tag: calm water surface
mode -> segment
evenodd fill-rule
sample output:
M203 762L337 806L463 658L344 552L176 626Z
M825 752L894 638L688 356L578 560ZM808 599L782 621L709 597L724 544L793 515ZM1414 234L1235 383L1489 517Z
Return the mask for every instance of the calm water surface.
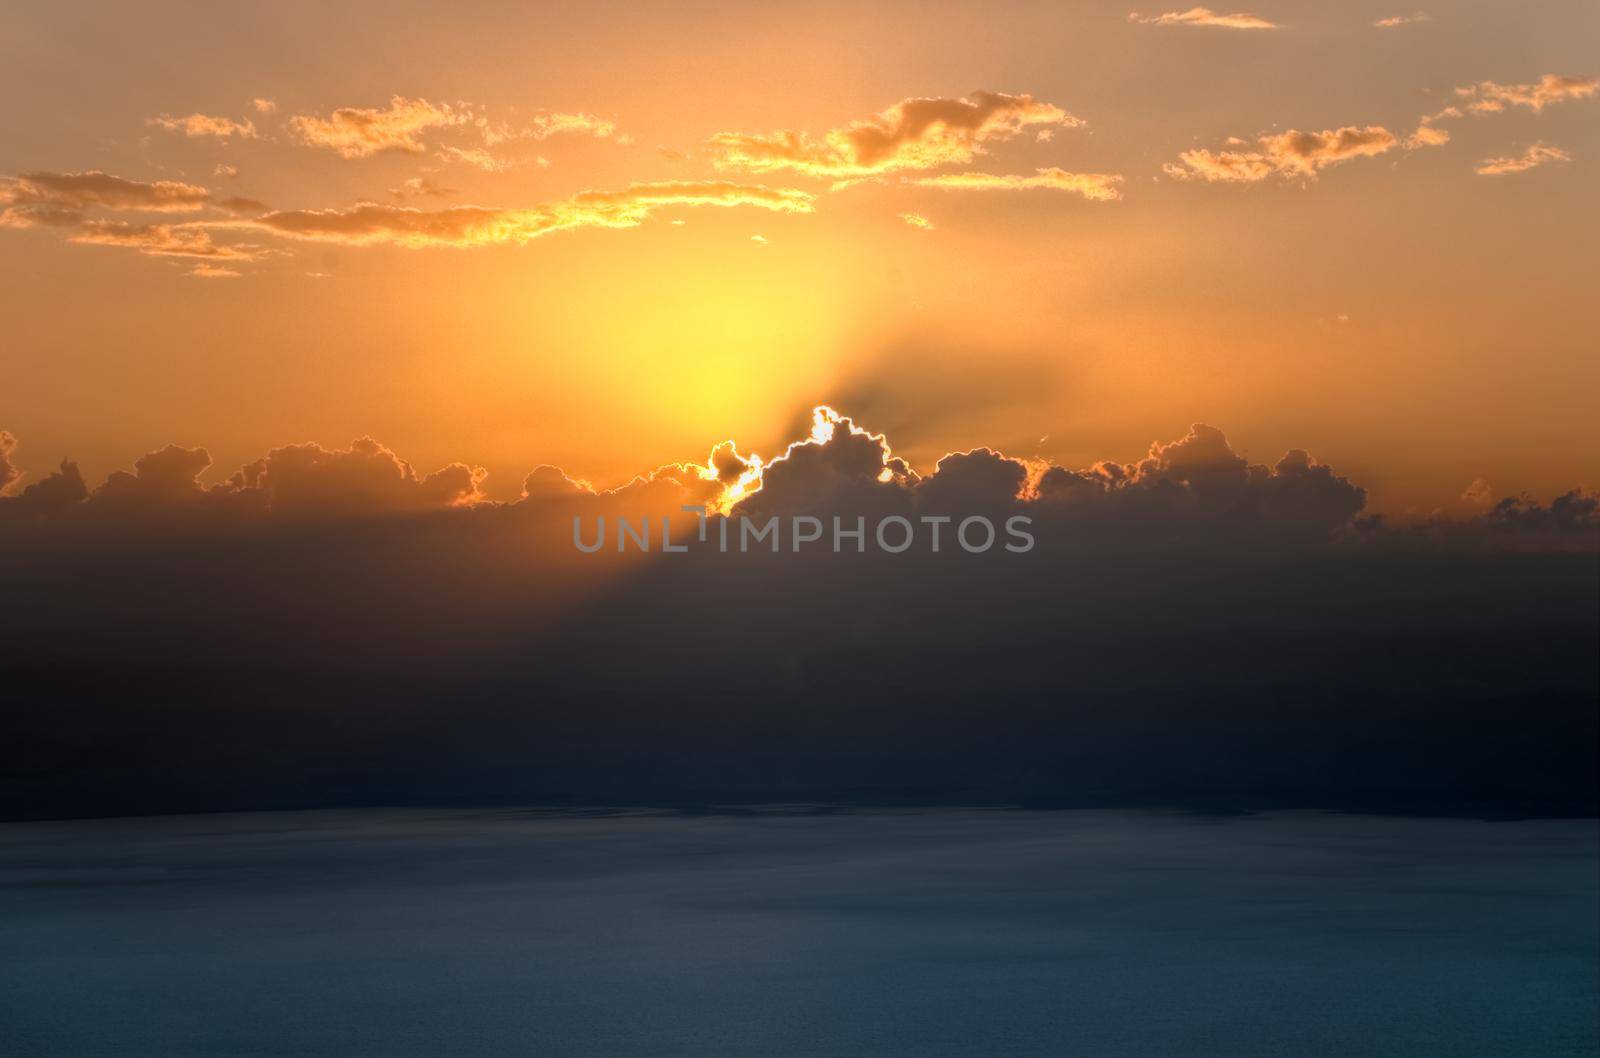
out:
M37 1055L1000 1056L1352 1058L1356 1056L1593 1056L1600 1044L1600 883L1593 821L1497 822L1291 814L1217 818L1143 813L971 811L713 816L358 811L0 825L0 1055Z

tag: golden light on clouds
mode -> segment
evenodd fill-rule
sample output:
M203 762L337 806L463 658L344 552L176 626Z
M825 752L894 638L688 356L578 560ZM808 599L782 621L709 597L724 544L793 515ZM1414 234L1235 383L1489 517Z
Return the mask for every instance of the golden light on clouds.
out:
M1266 30L1279 28L1275 23L1250 13L1236 13L1220 14L1204 7L1196 7L1180 12L1170 12L1148 16L1132 13L1128 17L1129 21L1139 24L1163 26L1184 26L1218 28L1242 30Z
M719 133L705 145L714 165L719 169L754 172L786 170L819 177L848 178L879 175L904 170L922 170L970 162L975 156L986 153L986 145L1008 141L1028 129L1052 126L1074 128L1084 123L1057 106L1023 95L979 91L966 98L913 98L900 101L878 114L814 138L804 132L784 131L764 134Z
M505 483L545 461L604 484L734 436L768 454L805 410L822 403L885 429L918 458L982 443L1105 454L1201 419L1271 443L1313 440L1404 504L1456 496L1472 478L1571 486L1600 442L1578 413L1579 395L1600 385L1580 249L1600 238L1589 170L1600 151L1593 49L1600 13L1554 7L1539 19L1458 4L1406 10L1166 7L1002 4L979 7L796 9L778 24L720 18L699 9L417 12L404 21L330 8L292 62L273 53L268 12L106 13L104 38L74 35L66 17L40 4L15 31L56 40L82 71L72 94L0 115L0 258L6 265L7 428L52 464L69 449L104 467L185 436L241 456L306 436L333 442L371 432L425 459L468 453ZM24 100L58 73L48 54L7 53L0 83ZM187 55L181 82L151 75L151 56ZM248 406L196 404L194 393L252 393Z
M446 104L433 104L424 99L409 99L395 94L386 108L340 107L324 118L311 115L295 115L289 121L290 130L305 144L332 150L346 158L364 158L380 152L393 150L420 154L427 149L419 137L423 131L437 127L461 124L470 120L470 113Z
M1494 176L1520 173L1553 162L1568 162L1572 160L1570 154L1559 148L1536 142L1519 155L1490 158L1479 163L1474 170L1478 175Z
M1038 169L1032 176L1004 175L976 172L953 173L915 179L915 186L960 191L1048 189L1071 192L1093 201L1113 201L1123 197L1119 185L1123 178L1117 174L1073 173L1057 168Z
M1395 135L1386 128L1370 125L1365 127L1347 126L1339 129L1314 132L1294 130L1258 137L1252 148L1215 151L1198 149L1181 152L1178 163L1164 166L1164 171L1174 179L1254 183L1273 176L1314 179L1320 169L1355 158L1370 157L1384 153L1398 145Z

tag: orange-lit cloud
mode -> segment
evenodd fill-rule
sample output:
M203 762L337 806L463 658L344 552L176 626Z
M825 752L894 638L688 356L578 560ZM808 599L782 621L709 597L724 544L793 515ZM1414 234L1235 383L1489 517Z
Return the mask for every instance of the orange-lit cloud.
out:
M440 148L437 156L442 160L462 163L487 172L504 172L516 166L513 161L496 156L486 149L474 147L460 147L452 145L447 145Z
M1219 14L1205 7L1196 7L1180 12L1170 12L1146 17L1135 12L1127 16L1130 22L1147 25L1208 27L1247 30L1279 29L1276 24L1250 13Z
M1406 141L1405 146L1409 149L1416 149L1447 144L1450 140L1450 134L1447 130L1435 127L1427 123L1422 123Z
M447 104L438 106L423 99L410 99L395 95L386 109L345 107L334 110L326 119L304 114L290 118L290 127L303 143L333 150L346 158L364 158L383 151L396 150L411 153L420 153L427 149L417 135L431 128L463 124L470 119L470 113Z
M1567 162L1571 160L1570 154L1559 148L1536 143L1525 150L1521 155L1496 157L1485 159L1473 169L1479 175L1493 176L1520 173L1553 162Z
M1589 98L1600 93L1600 78L1565 75L1544 74L1538 83L1505 85L1485 80L1474 85L1457 88L1456 95L1469 101L1467 109L1476 113L1496 113L1505 110L1507 106L1521 106L1540 113L1545 107L1559 102Z
M253 247L215 244L206 228L197 224L164 224L142 225L116 221L79 219L67 241L75 244L114 247L132 249L144 255L249 261L261 256Z
M96 208L109 210L168 213L198 211L210 203L210 192L202 187L176 181L139 182L111 175L100 170L78 173L27 172L15 177L0 177L0 206L31 210L58 210L79 211Z
M224 117L193 113L179 118L164 114L158 117L149 119L147 123L171 131L184 133L187 137L210 137L225 139L236 136L242 139L257 139L257 130L250 120L237 121Z
M457 193L455 189L439 185L426 177L412 177L403 182L401 186L389 189L389 193L396 198L429 197L448 197Z
M199 264L192 268L188 274L197 278L238 278L243 274L228 267L205 264Z
M252 100L252 107L259 113L274 113L277 109L277 105L275 101L269 98L257 97Z
M1011 190L1048 189L1072 192L1094 201L1112 201L1123 197L1119 186L1123 178L1116 174L1084 173L1068 172L1058 168L1041 168L1033 176L1001 175L977 172L953 173L915 179L913 183L918 186L949 190Z
M1371 125L1363 127L1347 126L1339 129L1310 132L1295 130L1257 137L1254 150L1223 151L1191 150L1180 154L1180 164L1169 163L1162 168L1168 175L1178 179L1214 182L1259 182L1274 175L1314 179L1320 169L1354 158L1376 156L1393 148L1399 143L1394 134L1384 127Z
M409 248L481 246L510 243L521 244L554 232L593 227L624 228L639 226L659 208L677 206L748 206L780 212L809 213L815 196L798 190L720 182L667 182L635 185L618 192L584 192L562 201L520 209L467 206L431 211L374 203L362 203L345 210L297 210L273 212L249 222L236 222L233 226L264 230L288 238L355 245L391 245Z
M899 213L899 219L912 227L922 230L933 230L934 226L926 217L920 214L912 212Z
M489 145L520 137L543 140L555 135L567 133L588 135L598 138L609 138L616 134L617 128L614 122L585 112L553 112L536 115L528 127L521 129L514 129L504 124L482 123L484 139Z
M11 462L11 457L17 446L17 438L8 431L0 430L0 494L4 493L11 485L21 478L23 472Z
M1404 14L1380 18L1371 24L1376 28L1393 28L1430 21L1432 17L1425 12L1417 11L1408 15Z
M1084 123L1059 107L1027 96L979 91L964 99L918 98L905 99L868 119L825 133L819 140L803 132L781 131L768 134L721 133L708 140L708 155L718 169L760 172L789 170L819 177L842 178L870 176L903 170L924 170L952 164L963 164L986 152L986 143L1007 141L1033 126L1075 127Z

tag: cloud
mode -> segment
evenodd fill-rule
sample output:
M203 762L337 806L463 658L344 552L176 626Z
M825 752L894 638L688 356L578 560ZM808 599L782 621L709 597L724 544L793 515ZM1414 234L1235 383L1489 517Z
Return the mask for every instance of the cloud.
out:
M242 139L257 139L257 130L250 120L235 121L229 118L195 113L182 117L175 117L165 114L147 120L147 124L160 127L169 131L182 132L189 137L210 137L225 139L237 136Z
M423 476L410 464L368 436L353 441L348 449L330 450L315 444L290 445L270 451L266 457L241 469L225 486L236 493L259 492L266 510L283 517L320 517L340 515L395 514L469 506L484 500L480 487L487 474L482 468L455 462Z
M519 128L507 122L491 120L481 116L475 121L483 141L489 147L521 139L541 141L560 134L580 134L602 139L616 137L617 127L613 121L586 112L546 112L535 115L530 124Z
M11 461L11 456L17 446L17 440L15 436L7 431L0 430L0 494L4 493L8 488L21 478L22 472Z
M1393 28L1431 21L1431 16L1425 12L1417 11L1408 15L1404 14L1391 16L1376 20L1371 24L1376 28Z
M934 226L925 216L912 212L906 212L898 215L899 219L911 227L926 231L933 230Z
M1466 109L1478 114L1502 112L1509 106L1523 106L1537 113L1556 103L1593 97L1600 93L1600 78L1549 74L1544 74L1538 83L1507 85L1485 80L1474 85L1457 88L1456 95L1470 101Z
M516 163L510 160L499 158L487 150L480 148L464 148L451 145L440 148L438 156L441 160L466 164L487 172L503 172L515 167Z
M416 197L449 197L458 193L455 189L439 185L426 177L412 177L403 182L401 186L389 189L390 195L402 199Z
M1473 170L1479 175L1492 176L1513 174L1523 172L1551 162L1569 162L1572 158L1567 152L1559 148L1536 143L1525 150L1521 155L1496 157L1483 160Z
M427 247L468 247L525 242L556 232L592 227L621 228L637 227L661 208L677 206L748 206L780 212L811 213L814 196L798 190L720 182L668 182L634 185L620 192L584 192L561 201L522 209L463 206L434 211L366 202L344 210L306 210L273 212L240 226L267 231L287 238L354 245L395 245L413 249Z
M334 110L327 118L296 114L290 120L291 130L306 144L333 150L345 158L364 158L384 151L395 150L411 153L421 153L427 149L417 135L431 128L459 125L471 120L469 112L446 105L435 105L423 99L409 99L395 94L386 109L345 107Z
M273 99L258 97L252 100L252 107L259 113L274 113L277 109L277 104Z
M146 255L245 261L255 260L261 254L251 245L221 245L214 243L206 227L193 224L132 224L118 221L83 219L74 225L68 241L74 244L126 248Z
M243 274L227 267L204 264L200 264L192 268L188 274L193 277L200 278L238 278Z
M1406 141L1405 145L1407 149L1417 149L1434 146L1438 146L1448 143L1451 137L1449 131L1423 123L1415 131Z
M1041 126L1076 127L1084 123L1058 107L1025 94L1017 95L979 91L964 99L914 98L903 100L872 117L828 132L818 140L803 132L781 131L768 134L720 133L709 139L706 150L718 169L759 172L789 170L819 177L842 178L870 176L904 170L925 170L951 164L963 164L986 152L986 144L1007 141L1028 129Z
M952 173L920 178L912 181L917 186L949 190L1011 190L1046 189L1066 191L1079 194L1092 201L1110 201L1120 199L1123 194L1118 186L1123 178L1118 174L1074 173L1057 168L1040 168L1033 176L999 175L977 172Z
M237 167L223 163L218 163L213 170L213 175L229 179L237 178L239 171Z
M1177 179L1213 182L1258 182L1275 175L1287 178L1315 178L1320 169L1354 158L1375 156L1394 148L1398 141L1394 134L1384 127L1371 125L1363 127L1350 126L1317 132L1295 130L1257 137L1254 150L1228 151L1190 150L1180 154L1180 164L1169 163L1163 167L1164 172Z
M77 212L92 209L165 213L198 211L210 203L210 192L203 187L176 181L139 182L96 171L76 173L27 172L15 177L0 177L0 206L32 210L60 210Z
M1276 24L1250 13L1219 14L1205 7L1195 7L1181 12L1171 12L1150 16L1143 16L1136 12L1127 16L1130 22L1147 25L1208 27L1247 30L1280 29Z

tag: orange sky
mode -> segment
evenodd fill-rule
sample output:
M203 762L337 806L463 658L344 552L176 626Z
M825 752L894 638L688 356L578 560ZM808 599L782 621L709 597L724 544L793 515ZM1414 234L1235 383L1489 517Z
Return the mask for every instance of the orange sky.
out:
M207 446L220 476L278 444L374 435L422 468L459 460L488 467L491 495L513 495L527 470L549 461L600 483L705 452L724 436L770 456L821 401L881 431L913 462L982 443L1071 465L1133 457L1198 420L1217 424L1252 461L1301 446L1368 487L1378 509L1433 508L1482 476L1501 494L1600 484L1594 267L1600 11L1593 3L1435 5L1271 3L1195 12L1128 4L593 5L580 12L504 3L461 14L422 5L256 7L13 5L0 34L0 289L0 426L22 439L15 460L35 477L70 454L93 480L168 442Z

